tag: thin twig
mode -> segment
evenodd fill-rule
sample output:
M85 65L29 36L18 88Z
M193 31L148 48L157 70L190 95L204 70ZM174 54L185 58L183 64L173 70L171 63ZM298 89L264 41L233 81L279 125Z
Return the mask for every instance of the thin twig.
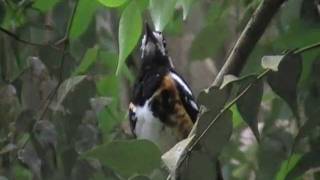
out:
M270 69L268 69L259 74L255 80L248 85L247 85L245 89L240 93L221 110L210 123L207 127L194 142L189 148L188 151L191 152L194 148L206 134L209 130L219 118L239 100L243 95L247 93L247 92L255 83L261 79L270 72Z
M53 45L49 44L43 44L32 42L22 39L15 34L7 30L2 27L0 27L0 31L4 33L17 41L21 43L33 46L42 47L49 47L55 50L60 50L59 48Z
M59 81L57 85L49 94L46 99L43 107L41 112L39 116L36 120L37 121L41 120L43 118L52 102L59 88L62 83L63 79L63 74L62 72L66 54L65 52L68 46L69 40L68 38L70 33L70 29L71 29L74 18L78 5L79 0L76 0L69 22L67 27L66 32L63 38L62 37L64 44L62 51L62 55L60 63L60 68ZM24 143L22 146L23 149L30 139L29 137ZM32 132L29 133L32 135Z
M316 42L318 43L315 43L311 45L304 47L300 49L295 50L294 53L296 54L300 54L310 50L312 50L316 48L320 48L320 42Z
M62 55L60 63L60 68L59 66L60 71L59 76L59 80L57 85L49 94L46 100L45 101L44 107L39 117L39 119L42 119L48 110L48 109L52 102L57 92L63 81L63 68L65 60L66 54L65 52L69 44L69 36L71 28L73 23L74 17L78 7L78 4L79 0L77 0L73 9L70 20L69 20L68 24L64 37L59 41L57 42L62 43L63 41L64 45L62 51Z

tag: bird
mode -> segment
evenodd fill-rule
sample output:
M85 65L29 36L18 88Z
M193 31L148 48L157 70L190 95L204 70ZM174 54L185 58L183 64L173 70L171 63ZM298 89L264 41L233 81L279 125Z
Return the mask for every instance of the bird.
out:
M186 81L176 70L168 53L166 46L166 41L162 32L152 30L146 22L144 33L141 44L141 63L136 80L133 87L132 95L129 107L129 120L132 133L137 139L146 139L151 141L158 146L161 152L165 152L174 146L179 141L187 137L193 126L197 118L199 112L199 108L195 100L194 96L190 87Z
M161 152L164 153L174 146L178 142L183 139L187 138L192 128L198 117L200 111L190 87L187 82L176 70L168 53L166 46L166 41L161 31L153 31L146 22L144 33L141 44L141 63L136 80L133 87L131 99L129 105L129 122L132 134L138 139L146 139L151 141L158 146ZM220 161L216 161L217 180L223 180Z

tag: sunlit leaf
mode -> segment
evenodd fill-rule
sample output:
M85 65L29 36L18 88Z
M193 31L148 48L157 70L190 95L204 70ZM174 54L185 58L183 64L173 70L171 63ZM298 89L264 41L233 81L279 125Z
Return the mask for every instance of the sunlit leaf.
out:
M193 5L194 0L179 0L179 2L182 6L183 10L183 20L186 20L188 14L190 10L192 3Z
M74 18L72 23L70 32L69 37L73 40L77 38L84 33L87 29L91 21L94 16L96 10L98 6L98 4L96 0L79 0L78 6L75 13Z
M296 178L300 176L306 172L306 171L320 167L320 155L319 157L320 152L318 151L313 151L305 154L304 154L294 167L289 171L285 179L288 180Z
M276 176L276 180L284 180L288 172L294 168L298 162L300 160L301 156L300 154L293 154L290 158L290 162L289 160L283 161L283 162L280 169L277 174Z
M100 3L107 7L118 7L122 5L128 1L129 0L98 0Z
M62 0L36 0L34 4L32 5L34 9L35 8L38 9L43 12L45 12L53 8L57 3L61 1Z
M194 137L194 135L191 136L179 142L172 148L169 151L162 155L162 159L165 164L173 177L176 175L176 171L179 165L180 160L186 156L187 149L186 149L190 144Z
M297 86L302 70L302 60L300 55L290 53L285 55L285 56L281 61L278 67L278 71L276 72L269 72L267 80L273 91L277 94L289 105L293 112L296 117L299 118L297 103Z
M126 7L121 16L119 28L119 57L117 69L116 74L119 74L122 67L123 66L126 59L138 42L140 36L142 31L142 20L139 8L134 0Z
M80 65L78 66L74 72L74 75L85 74L89 68L93 65L97 58L98 51L98 47L96 47L88 49L86 53L81 61Z
M278 71L278 67L281 61L284 57L283 55L276 55L272 56L265 56L262 58L262 62L261 63L262 67L266 69L270 69L274 71Z
M153 21L155 28L158 31L163 31L165 27L169 22L171 19L173 15L175 10L175 6L177 2L177 0L165 0L167 1L159 0L150 0L150 11L151 17Z
M223 78L223 81L220 87L220 89L222 89L226 86L231 83L239 80L240 79L236 76L229 74L227 76L226 74Z
M134 141L114 141L108 144L98 146L84 155L87 157L96 158L104 165L111 168L122 175L126 177L132 176L137 173L140 174L145 174L149 173L156 168L160 167L161 155L160 151L157 146L150 142L145 140L138 140Z

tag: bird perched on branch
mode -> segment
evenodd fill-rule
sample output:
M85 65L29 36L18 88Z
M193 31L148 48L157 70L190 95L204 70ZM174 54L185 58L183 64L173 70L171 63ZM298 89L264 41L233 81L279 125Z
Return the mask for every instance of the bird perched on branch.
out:
M133 134L139 139L148 139L157 145L163 153L165 152L175 145L179 141L187 137L198 116L199 110L198 106L195 101L191 90L186 81L176 72L171 60L167 53L166 42L161 32L152 31L146 23L145 29L145 33L142 40L141 49L141 66L139 70L138 76L134 86L131 102L129 106L129 114L130 126ZM220 164L217 160L217 180L223 180L220 169Z
M141 65L136 82L134 86L131 102L129 106L129 118L132 132L137 138L150 140L160 147L162 152L164 152L172 147L180 140L187 137L198 115L198 107L193 97L192 91L184 79L176 72L171 60L167 53L166 42L161 32L152 31L150 27L146 24L145 29L145 33L142 40L141 49Z

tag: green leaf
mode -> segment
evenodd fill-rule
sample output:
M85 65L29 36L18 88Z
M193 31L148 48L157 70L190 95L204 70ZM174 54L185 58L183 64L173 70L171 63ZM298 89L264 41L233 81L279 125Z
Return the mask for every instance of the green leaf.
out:
M78 6L75 13L70 32L69 38L72 40L76 39L86 31L92 19L99 4L95 1L97 0L79 0Z
M226 110L222 115L222 116L214 121L214 123L209 129L205 135L201 138L200 143L201 145L210 156L210 157L217 158L219 154L225 145L226 145L230 138L232 133L233 128L232 121L232 112L228 110ZM198 121L196 128L196 135L195 139L197 139L202 133L207 128L208 128L210 123L214 120L217 115L218 110L210 110L212 111L208 111L201 115Z
M100 3L107 7L118 7L122 5L128 1L129 0L98 0Z
M263 81L260 80L256 81L256 76L251 76L246 79L246 81L239 82L240 84L239 92L237 93L240 93L247 87L249 83L253 83L253 84L244 95L243 94L237 102L236 101L237 108L242 117L249 126L251 129L257 140L260 141L260 136L258 128L258 115L263 94Z
M313 152L309 152L303 155L294 168L291 169L288 173L286 177L286 180L288 180L296 178L302 175L307 171L311 169L318 168L320 167L320 155L319 157L320 152L318 151L311 151Z
M199 95L197 99L198 99L198 104L205 106L208 109L213 109L218 110L222 109L224 105L228 98L228 90L227 92L226 88L222 89L220 89L217 87L210 87L210 88L203 90Z
M85 79L87 77L84 75L80 76L75 76L65 80L60 86L57 92L57 101L54 108L56 110L58 110L61 104L64 100L69 92L77 85Z
M284 57L284 55L276 55L274 56L263 56L261 64L264 69L271 69L273 71L278 71L278 67L280 63Z
M61 1L59 0L36 0L34 4L33 3L32 7L38 9L43 12L46 12L51 9L59 2Z
M143 176L139 175L137 176L135 176L129 179L130 180L150 180L147 176Z
M97 46L89 49L88 49L86 53L81 61L80 65L77 68L74 72L73 74L75 75L84 74L87 72L87 71L92 65L96 61L98 52L98 48Z
M320 116L320 111L319 107L312 107L318 110L312 114L310 114L307 120L302 126L299 130L299 131L295 139L295 144L299 142L301 139L305 137L312 132L312 130L319 126L320 124L319 118Z
M199 179L197 180L215 180L217 175L216 169L216 161L211 158L206 152L198 151L193 151L191 152L190 152L187 158L182 164L177 172L177 176L174 179L193 180Z
M183 20L186 20L188 14L190 10L192 3L193 5L194 0L179 0L179 2L182 6L183 10Z
M179 142L172 148L164 154L162 155L162 159L165 164L169 170L172 176L174 176L178 167L179 167L180 162L181 158L183 158L186 156L187 148L190 144L190 142L194 139L194 135L191 136Z
M129 177L137 173L140 174L147 174L151 172L156 168L159 168L161 163L161 153L157 146L149 141L145 140L136 140L134 141L115 141L108 144L104 144L96 147L85 154L85 157L89 157L98 159L104 165L111 168L120 174L126 177Z
M122 67L126 59L138 42L140 36L142 31L142 20L139 8L134 0L126 7L121 16L119 28L119 59L116 74L119 74Z
M238 77L231 74L228 74L223 77L223 81L220 87L220 89L223 89L224 88L231 83L232 83L239 80L239 79Z
M175 10L175 6L177 2L177 0L150 0L149 8L150 10L151 17L153 21L155 28L158 31L163 31L165 27L169 22L173 16Z
M302 61L301 56L296 54L289 53L285 55L285 56L281 61L278 67L278 71L276 72L270 72L267 79L268 83L271 87L273 91L277 94L289 105L293 112L296 117L299 118L299 116L297 104L297 86L302 70Z
M276 180L284 180L288 172L289 171L293 169L291 168L294 168L299 160L300 160L301 156L300 154L293 154L290 158L290 160L283 161L283 162L280 169L277 174L276 176Z

